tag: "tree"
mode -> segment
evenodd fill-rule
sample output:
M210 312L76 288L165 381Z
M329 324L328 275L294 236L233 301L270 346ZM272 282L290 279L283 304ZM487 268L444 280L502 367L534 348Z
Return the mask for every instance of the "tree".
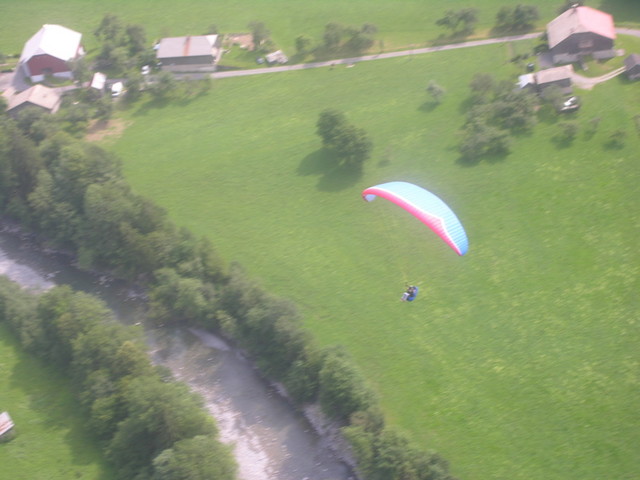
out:
M175 443L173 447L162 452L153 461L154 472L151 478L157 480L234 480L236 476L236 467L232 459L230 447L224 446L209 436L200 435L189 439L181 440Z
M325 30L323 35L323 39L325 47L329 50L335 50L340 46L345 30L343 26L337 23L332 22L325 26Z
M266 27L263 22L255 21L251 21L248 26L251 30L252 37L252 41L254 46L254 50L259 51L262 45L265 41L269 40L271 33Z
M612 148L619 149L624 147L626 141L627 133L623 128L619 128L614 130L610 133L608 142L606 144L607 148Z
M146 49L146 34L144 29L141 25L137 25L127 25L125 32L126 34L126 43L128 47L129 53L134 56L138 54Z
M560 122L558 126L559 127L559 131L556 138L559 142L569 144L575 139L578 133L579 129L578 123L574 121L566 121L564 122Z
M435 81L431 80L428 84L426 88L427 93L431 96L433 100L436 104L440 103L445 93L445 89L436 83Z
M436 25L444 27L452 31L455 31L460 21L458 13L452 10L447 10L444 15L444 16L436 20L435 23Z
M493 91L495 85L495 81L492 75L487 73L476 73L473 77L469 85L470 89L474 95L476 102L485 100L489 93Z
M504 31L520 31L532 28L535 23L539 18L539 14L536 6L518 4L514 7L501 7L496 16L496 29Z
M108 41L118 45L122 43L122 38L124 34L124 28L118 16L108 12L102 19L100 24L94 32L94 34L98 40L104 42Z
M324 412L333 418L345 422L354 412L365 410L374 404L374 394L366 385L362 376L356 369L352 362L342 353L338 351L327 352L319 377L320 384L319 401Z
M470 121L463 130L462 136L462 140L459 146L459 150L463 159L474 161L485 155L502 155L508 153L510 149L510 139L507 131L491 125L486 124L484 119L479 118Z
M299 35L295 41L296 52L300 55L304 55L308 52L310 48L312 43L311 39L303 35Z
M363 162L369 158L372 147L372 143L365 131L348 123L343 113L333 109L329 109L322 112L316 125L317 127L316 133L322 138L324 147L334 151L340 164L354 166L360 166Z
M342 112L332 109L323 110L320 115L316 125L317 128L316 133L322 138L323 144L326 148L332 146L335 137L340 129L347 124L346 116Z
M156 77L155 82L151 84L149 89L156 99L163 100L167 98L171 92L175 91L177 85L177 81L174 76L170 72L166 71L161 71Z
M457 11L449 10L445 12L444 16L436 20L436 25L444 27L451 31L452 34L459 33L468 34L472 33L476 23L477 23L477 10L474 8L465 8ZM462 24L462 29L458 30L459 24Z
M584 0L564 0L563 4L559 7L558 7L557 11L558 15L559 15L572 8L575 6L582 6L586 3L585 2Z

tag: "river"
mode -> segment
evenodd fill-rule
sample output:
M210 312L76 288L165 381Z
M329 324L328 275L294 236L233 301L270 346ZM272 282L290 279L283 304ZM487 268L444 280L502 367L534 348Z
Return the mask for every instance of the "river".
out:
M103 299L123 323L143 325L153 361L169 368L176 378L186 383L204 398L206 406L218 424L222 441L232 445L239 468L239 480L348 480L352 478L349 468L332 453L326 440L317 435L305 418L300 414L270 385L256 373L251 364L240 352L232 348L219 337L197 329L177 329L155 328L146 321L143 294L131 290L124 282L112 281L107 277L80 271L72 267L66 257L52 252L42 252L25 236L6 231L0 231L0 272L24 287L41 290L62 284L93 294Z

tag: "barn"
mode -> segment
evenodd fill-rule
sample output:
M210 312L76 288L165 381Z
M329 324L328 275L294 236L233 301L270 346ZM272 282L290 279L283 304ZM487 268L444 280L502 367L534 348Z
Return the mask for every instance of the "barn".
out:
M550 22L547 26L547 33L550 52L554 63L571 63L580 60L582 56L590 55L597 59L611 58L615 56L614 43L616 35L613 18L610 14L585 6L573 6Z
M221 43L221 36L217 35L204 35L202 36L196 36L174 37L163 38L156 47L156 57L163 70L178 71L213 71L222 54Z
M72 62L85 54L81 42L82 34L59 25L45 24L40 30L27 41L23 49L19 62L26 76L34 82L42 82L47 75L63 78L73 78L72 69Z

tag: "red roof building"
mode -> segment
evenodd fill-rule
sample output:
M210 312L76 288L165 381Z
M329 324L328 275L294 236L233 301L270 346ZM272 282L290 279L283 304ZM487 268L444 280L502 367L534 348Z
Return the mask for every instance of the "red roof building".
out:
M63 78L73 78L72 69L72 61L85 54L81 44L82 34L58 25L44 25L41 29L25 43L20 59L20 64L24 70L26 76L34 82L43 81L46 75L50 75Z
M613 18L610 14L585 6L576 6L569 9L547 24L548 44L555 63L569 63L580 60L582 56L590 55L596 58L610 58L616 55L613 47L616 35Z

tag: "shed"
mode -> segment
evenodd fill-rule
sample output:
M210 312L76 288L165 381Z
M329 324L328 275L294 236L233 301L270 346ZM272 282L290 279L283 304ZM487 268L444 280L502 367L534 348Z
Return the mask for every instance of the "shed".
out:
M549 47L554 63L568 63L578 61L582 56L591 55L601 59L615 57L614 43L616 36L613 18L610 14L585 6L573 6L547 24L547 31Z
M284 64L288 62L288 58L281 49L276 51L265 55L265 58L269 65L270 64Z
M0 415L0 438L1 438L10 432L14 428L14 424L10 416L7 412L2 412Z
M3 94L7 100L7 112L13 116L17 115L20 111L29 106L34 106L45 110L50 113L56 113L60 107L62 99L60 93L54 89L39 84L31 87L19 93L15 93L9 89Z
M213 71L222 54L221 43L221 37L218 35L205 35L203 36L195 36L173 37L163 38L156 46L156 57L163 69L175 71Z
M563 66L555 67L538 71L534 74L537 90L540 92L547 88L555 85L561 88L564 94L570 94L572 91L572 77L574 72L572 65L565 65Z
M630 54L624 61L625 67L625 71L629 79L634 80L640 79L640 54Z
M106 75L100 72L95 72L90 83L90 88L96 89L97 90L101 92L104 91L106 83L107 78Z
M45 24L40 30L27 41L22 51L19 62L25 73L33 82L42 82L47 74L62 78L73 78L72 69L72 62L85 54L81 42L82 34L59 25Z

